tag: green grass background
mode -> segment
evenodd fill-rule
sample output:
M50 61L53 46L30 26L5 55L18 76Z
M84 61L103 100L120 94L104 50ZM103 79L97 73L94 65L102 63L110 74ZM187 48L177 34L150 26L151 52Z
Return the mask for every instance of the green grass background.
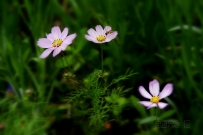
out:
M62 28L69 27L69 34L78 33L71 48L68 47L66 53L67 64L73 68L74 73L79 79L83 79L96 69L101 69L100 50L99 44L95 44L86 40L84 36L89 28L93 28L99 24L103 26L111 26L113 30L118 31L118 36L111 42L103 44L104 65L104 69L110 73L109 78L114 78L125 73L128 68L139 73L119 85L133 88L122 98L118 99L118 102L123 101L128 103L127 108L121 107L124 113L118 113L116 117L121 127L127 124L130 131L130 126L136 128L130 134L200 134L203 121L203 91L203 53L203 38L202 34L203 14L203 1L199 0L195 1L189 0L124 0L22 0L1 0L0 5L0 95L0 123L5 123L5 128L0 130L0 134L5 135L13 134L18 135L26 134L27 135L41 135L46 134L46 118L42 115L38 115L38 110L54 102L61 101L72 88L70 82L64 82L62 78L62 65L59 57L54 58L50 55L47 59L42 59L38 58L44 49L39 48L36 43L39 38L45 37L45 33L50 33L51 28L56 25ZM138 92L138 86L143 85L147 90L149 82L156 78L160 83L162 88L169 82L174 84L174 90L167 100L170 104L166 109L157 111L162 119L173 119L179 121L181 127L177 128L170 128L154 129L150 118L154 110L146 110L136 102L143 99ZM12 85L15 95L19 98L16 100L7 99L6 92L8 85ZM25 91L28 89L34 91L33 102L27 101ZM134 113L131 118L125 117L127 113ZM185 120L189 120L189 127L185 127ZM22 102L22 108L17 103ZM127 120L126 124L121 122Z

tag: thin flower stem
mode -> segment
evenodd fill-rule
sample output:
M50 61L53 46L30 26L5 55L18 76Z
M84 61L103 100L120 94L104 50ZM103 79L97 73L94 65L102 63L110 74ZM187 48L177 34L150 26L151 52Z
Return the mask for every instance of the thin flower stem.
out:
M65 66L65 65L63 61L63 57L61 55L61 59L63 66L64 68ZM65 70L64 73L65 75Z
M68 67L71 73L72 73L72 68L71 70L70 66L68 66L68 61L64 58ZM64 57L65 56L63 52L62 53L62 57Z
M70 77L74 77L75 79L75 75L73 75L72 76L73 72L70 66L68 66L68 63L66 59L64 58L69 69L71 73L71 75ZM74 87L76 90L76 83L78 83L78 81L77 80L73 80L70 78L68 78L74 82ZM62 58L65 56L63 52L62 53ZM64 66L65 67L64 63L63 63L63 59L62 62ZM64 73L65 75L65 70Z
M157 113L158 108L157 110L158 107L158 105L155 109L156 120L155 123L155 129L160 127L157 127L158 118ZM158 129L157 131L157 135L161 134L160 133Z
M103 52L102 45L100 45L101 51L101 61L102 71L103 73Z
M156 120L157 122L157 106L155 109Z

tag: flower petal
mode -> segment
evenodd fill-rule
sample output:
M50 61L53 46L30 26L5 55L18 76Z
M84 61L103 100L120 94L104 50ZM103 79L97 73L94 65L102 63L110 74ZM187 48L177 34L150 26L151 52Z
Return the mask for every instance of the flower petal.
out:
M72 41L71 41L67 44L68 43L64 44L66 43L61 44L60 48L62 49L60 50L64 50L62 51L66 50L66 47L71 44L72 44Z
M67 44L71 42L72 42L72 41L76 36L75 32L74 34L72 34L66 37L63 42Z
M94 38L88 35L85 35L85 38L90 41L92 41Z
M40 56L40 58L45 58L55 49L53 48L49 48L45 50Z
M168 104L167 103L159 102L158 105L159 108L161 109L165 108Z
M46 38L40 38L37 43L38 46L42 48L48 48L52 47L52 45L51 41Z
M164 98L168 96L172 93L173 89L173 85L169 83L169 84L166 85L163 89L159 95L160 100L161 99Z
M116 37L118 33L116 31L108 35L107 36L107 37L105 41L108 42L112 40Z
M52 42L55 40L53 35L52 34L51 32L50 34L46 34L48 40L50 40Z
M149 109L153 107L157 107L157 104L154 103L147 108L148 109Z
M159 86L159 82L155 79L149 83L149 87L150 93L154 96L158 96L160 90Z
M105 35L105 32L101 26L102 25L98 25L97 24L96 29L97 34L101 35Z
M146 107L148 107L152 105L153 103L149 101L141 101L137 102L145 106Z
M111 30L111 27L109 26L107 26L104 28L106 32Z
M61 39L64 40L68 33L68 28L65 28L61 34Z
M53 57L54 57L60 53L61 52L61 48L59 47L55 49L53 53Z
M58 26L54 26L51 31L51 32L55 39L57 39L61 37L61 31L59 27Z
M96 31L94 29L90 28L88 31L88 33L91 37L96 38L97 34L98 35Z
M52 33L57 33L58 26L54 26L53 28L52 26L51 33L54 34Z
M143 86L140 86L139 89L140 94L144 97L148 99L151 99L152 97L145 89Z
M92 41L98 43L98 41L94 38L88 35L85 35L85 38L90 41Z

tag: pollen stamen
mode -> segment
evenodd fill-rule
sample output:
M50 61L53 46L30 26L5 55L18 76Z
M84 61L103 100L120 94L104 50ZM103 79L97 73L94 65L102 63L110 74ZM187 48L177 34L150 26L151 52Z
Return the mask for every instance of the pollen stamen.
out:
M53 41L52 44L53 47L57 47L61 46L62 42L63 43L62 39L57 39Z
M158 96L154 96L149 100L152 102L157 104L159 102L160 98Z
M96 37L97 41L102 42L106 40L106 37L103 35L99 35Z

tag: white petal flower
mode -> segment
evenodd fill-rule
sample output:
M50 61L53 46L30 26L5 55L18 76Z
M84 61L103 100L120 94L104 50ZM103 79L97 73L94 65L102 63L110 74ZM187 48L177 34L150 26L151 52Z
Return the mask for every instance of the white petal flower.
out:
M54 26L51 30L51 33L46 35L48 37L46 38L40 38L37 43L38 46L42 48L47 48L40 56L40 58L46 58L53 50L53 57L54 57L60 53L60 52L65 50L68 45L70 45L76 36L76 34L75 33L68 36L67 37L68 33L68 28L66 28L61 32L60 28L58 26Z
M139 103L143 105L148 109L154 107L159 107L161 109L165 108L168 104L167 103L159 102L162 98L164 98L168 96L172 93L173 89L173 85L169 83L169 84L166 85L162 91L162 92L159 93L160 85L159 87L159 82L156 80L154 80L149 83L149 87L150 93L153 95L151 95L147 92L143 86L140 86L139 89L140 94L144 97L148 99L150 99L150 101L140 101Z
M115 38L117 36L118 32L116 31L112 31L110 26L106 26L104 29L100 26L102 25L98 25L95 27L96 31L95 30L91 28L87 31L88 35L85 35L85 37L86 39L95 43L100 43L98 44L102 43L109 42Z

